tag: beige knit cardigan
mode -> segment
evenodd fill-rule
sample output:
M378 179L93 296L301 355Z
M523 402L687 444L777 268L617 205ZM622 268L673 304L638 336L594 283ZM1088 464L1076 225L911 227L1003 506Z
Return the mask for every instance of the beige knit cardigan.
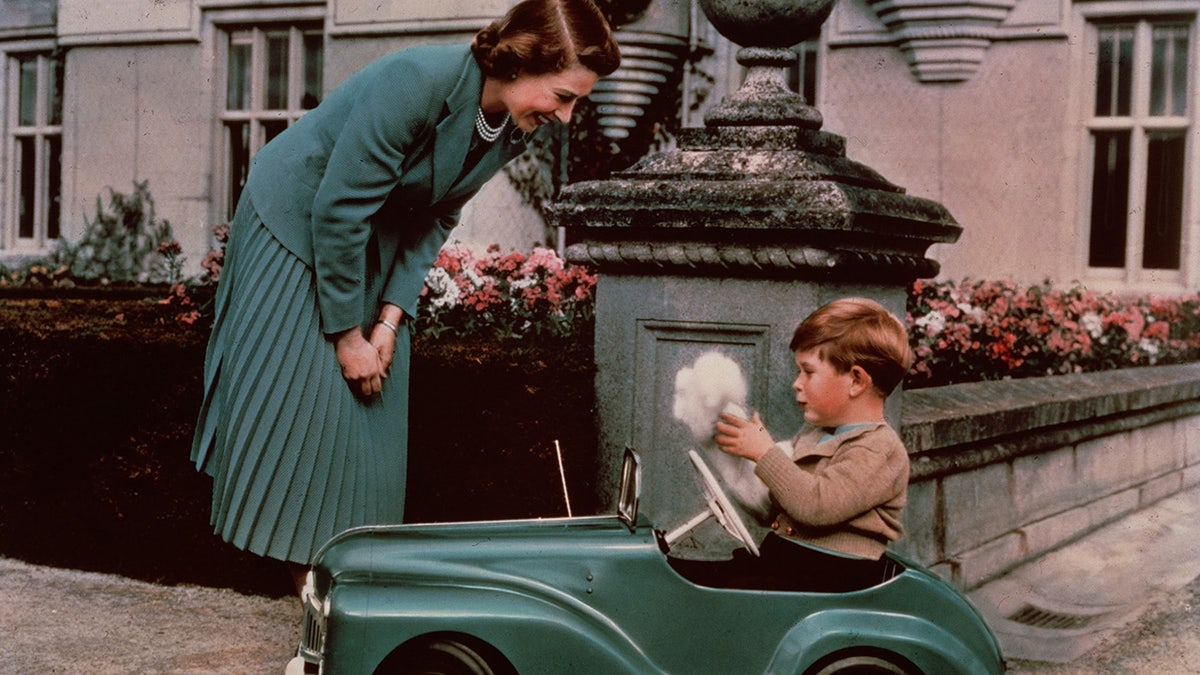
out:
M781 510L771 527L781 536L846 554L877 559L884 553L889 542L897 540L903 532L899 514L905 504L909 470L908 453L896 432L886 424L881 423L850 430L829 438L827 429L805 427L792 440L792 459L780 447L774 447L759 459L755 473L768 486L773 501Z

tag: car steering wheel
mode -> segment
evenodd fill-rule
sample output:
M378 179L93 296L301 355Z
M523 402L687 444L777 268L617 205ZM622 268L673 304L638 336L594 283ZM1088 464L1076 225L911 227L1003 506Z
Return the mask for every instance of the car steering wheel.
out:
M709 510L717 519L719 523L753 555L758 556L759 550L752 536L741 517L718 483L714 475L695 449L689 450L689 456L697 472L700 476L704 487Z

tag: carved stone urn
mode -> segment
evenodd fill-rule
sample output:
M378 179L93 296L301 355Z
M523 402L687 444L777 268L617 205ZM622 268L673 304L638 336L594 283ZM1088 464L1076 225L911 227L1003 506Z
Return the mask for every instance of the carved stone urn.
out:
M740 90L725 100L706 116L706 123L713 125L729 124L734 125L762 124L771 125L793 124L804 128L818 129L823 125L819 111L809 105L800 94L789 89L785 69L797 59L789 47L815 35L832 10L834 0L700 0L700 4L711 24L724 36L743 47L738 54L739 63L748 68L747 76Z
M699 4L712 25L723 35L739 45L748 46L787 48L814 35L828 17L834 4L834 0L755 0L748 2L737 0L700 0Z

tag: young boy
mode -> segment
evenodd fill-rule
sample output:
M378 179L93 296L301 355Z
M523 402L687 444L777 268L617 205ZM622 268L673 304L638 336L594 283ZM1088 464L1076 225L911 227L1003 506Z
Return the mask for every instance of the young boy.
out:
M761 548L761 558L737 574L757 588L842 592L869 587L883 580L885 563L881 559L889 542L901 537L900 513L906 499L909 464L907 452L897 433L884 421L884 402L910 367L913 359L905 328L899 320L874 301L850 297L823 305L798 326L790 344L799 372L793 386L807 424L789 443L791 457L768 433L757 413L748 420L724 413L717 425L715 439L722 451L757 462L755 474L768 486L773 503L780 509Z

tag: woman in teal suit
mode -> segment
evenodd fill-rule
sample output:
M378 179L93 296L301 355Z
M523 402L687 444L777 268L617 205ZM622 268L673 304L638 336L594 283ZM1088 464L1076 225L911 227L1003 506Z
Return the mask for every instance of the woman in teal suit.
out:
M470 45L417 47L390 54L358 71L256 155L231 227L205 366L205 395L193 443L192 461L214 479L211 523L218 534L238 548L289 562L298 585L310 556L335 533L356 525L402 522L406 477L409 344L408 330L425 277L467 200L508 161L523 151L527 137L549 122L568 122L575 102L618 66L619 54L608 24L591 0L523 0L503 18L479 32Z

